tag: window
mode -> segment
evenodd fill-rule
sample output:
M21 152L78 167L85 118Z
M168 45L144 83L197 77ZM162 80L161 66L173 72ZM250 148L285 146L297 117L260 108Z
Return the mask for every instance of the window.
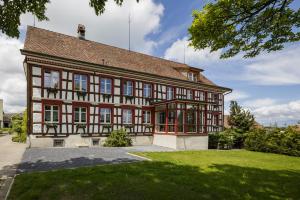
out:
M106 124L110 124L111 122L111 109L109 108L101 108L100 111L100 123Z
M64 147L64 140L62 139L54 139L53 142L53 147Z
M172 100L174 95L174 92L172 87L167 87L167 100Z
M152 89L151 84L144 84L143 92L143 96L147 98L151 97Z
M193 81L197 81L197 78L195 73L191 72L189 72L188 75L188 80Z
M124 109L123 112L123 124L132 124L132 110L130 109Z
M59 88L59 72L55 71L45 71L44 76L44 87L47 88Z
M125 81L124 84L123 88L124 90L124 95L129 96L133 96L133 82L131 81Z
M192 100L193 98L193 91L191 90L187 90L187 99L188 99Z
M143 111L143 123L146 124L150 124L151 122L151 111Z
M47 105L46 104L45 109L44 113L45 111L44 121L50 123L58 123L59 121L59 113L58 115L59 109L57 105Z
M100 142L100 139L92 139L92 146L99 146Z
M87 111L86 107L76 107L75 110L75 123L86 123L86 117L87 119L86 115L86 111Z
M86 92L87 90L87 75L80 75L76 74L74 75L75 85L75 90L78 91Z
M112 79L106 78L101 78L101 81L100 86L101 84L100 92L103 94L111 94L112 92Z

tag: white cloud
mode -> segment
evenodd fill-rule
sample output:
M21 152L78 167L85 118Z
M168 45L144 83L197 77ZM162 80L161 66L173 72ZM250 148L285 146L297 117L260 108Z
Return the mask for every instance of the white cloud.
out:
M26 84L24 72L23 67L23 57L20 53L20 49L23 45L19 40L15 39L8 38L4 35L0 35L0 72L1 76L0 93L0 98L4 99L4 112L18 112L23 111L25 107L26 97Z
M243 106L247 107L251 109L256 109L262 107L274 105L277 101L275 99L267 98L261 98L263 99L258 99L248 100L243 102Z
M295 100L297 101L291 101L286 103L276 104L274 103L251 109L251 111L259 121L268 122L276 122L274 121L281 122L286 122L292 120L296 121L300 119L300 100Z
M47 10L46 14L50 21L37 22L35 26L75 36L77 35L77 25L80 23L86 25L86 39L100 42L124 48L128 48L128 21L129 13L131 13L131 44L132 50L150 53L156 44L155 42L146 38L147 35L158 31L160 26L160 20L163 15L164 9L163 5L156 3L152 0L143 0L138 3L135 1L124 1L124 5L120 6L116 5L114 1L111 0L107 2L104 14L96 17L94 10L89 5L89 1L77 0L54 0L47 6ZM33 25L33 17L28 14L22 16L21 23L23 27L28 24Z
M246 93L242 91L237 90L233 90L233 92L227 95L225 95L225 102L235 101L245 99L249 97L249 94Z
M300 45L296 45L287 48L281 51L275 52L271 54L264 54L258 57L250 64L246 65L244 73L240 78L243 80L251 81L253 83L257 85L291 85L300 84L300 68L299 70L300 64Z
M185 62L190 65L202 67L201 65L203 64L208 65L206 64L211 63L219 61L219 59L221 52L220 50L215 52L210 52L209 48L202 49L204 50L195 51L193 47L189 46L189 42L187 37L183 37L185 38L179 39L172 44L165 52L164 58L167 59L176 61L184 63L184 54L185 56Z

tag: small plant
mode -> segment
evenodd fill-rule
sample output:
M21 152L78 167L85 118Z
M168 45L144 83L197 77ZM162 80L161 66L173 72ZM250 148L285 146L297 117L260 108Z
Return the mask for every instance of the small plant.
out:
M127 133L125 129L119 129L121 130L116 130L112 132L111 133L107 138L105 141L104 146L109 147L124 147L131 146L132 144L132 140Z

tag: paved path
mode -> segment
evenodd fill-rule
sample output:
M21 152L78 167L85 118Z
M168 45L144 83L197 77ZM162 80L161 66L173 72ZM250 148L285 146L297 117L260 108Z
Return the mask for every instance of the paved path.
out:
M113 148L106 147L94 148L31 148L26 150L23 157L22 162L19 167L19 172L44 171L56 169L67 168L72 168L76 167L96 165L103 164L110 164L131 162L135 162L140 161L145 159L128 154L128 152L163 151L175 151L172 149L155 146L133 146L135 147Z
M11 183L16 172L17 165L19 164L22 158L22 156L26 148L26 144L14 143L13 143L11 139L11 135L0 136L0 199L4 199L8 189Z

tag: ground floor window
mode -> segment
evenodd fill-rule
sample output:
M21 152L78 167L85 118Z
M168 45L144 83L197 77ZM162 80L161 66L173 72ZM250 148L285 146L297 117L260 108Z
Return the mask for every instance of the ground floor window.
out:
M111 109L109 108L101 108L100 111L100 123L106 124L110 124L111 122Z
M133 113L131 109L124 109L123 112L123 117L122 115L123 120L123 124L132 124L133 122L133 116L132 118Z
M48 123L58 123L59 121L59 107L56 105L45 105L44 121Z
M74 122L77 123L86 123L87 115L87 111L86 107L75 107L75 118Z
M151 111L143 111L143 124L150 124L151 122Z

